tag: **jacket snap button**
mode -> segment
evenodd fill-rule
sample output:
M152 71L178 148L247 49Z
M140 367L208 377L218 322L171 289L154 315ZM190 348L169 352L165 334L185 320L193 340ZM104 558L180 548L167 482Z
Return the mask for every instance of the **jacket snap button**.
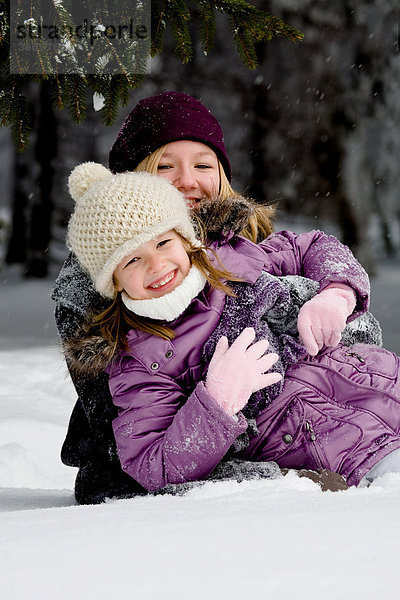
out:
M159 364L156 362L155 362L151 364L151 369L153 370L157 370L159 368Z
M165 356L166 358L170 358L173 354L174 353L170 350L166 352Z
M285 444L291 444L293 441L293 439L291 435L289 434L285 434L282 438Z

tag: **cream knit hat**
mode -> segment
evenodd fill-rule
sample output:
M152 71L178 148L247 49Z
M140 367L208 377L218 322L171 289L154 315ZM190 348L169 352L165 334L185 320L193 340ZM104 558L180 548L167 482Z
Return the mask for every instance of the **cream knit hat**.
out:
M98 292L107 298L113 298L115 293L113 279L114 270L125 256L155 237L173 229L194 244L198 244L185 201L182 195L173 185L163 178L145 173L128 172L114 175L105 167L96 163L88 162L75 167L68 180L70 194L77 204L68 225L67 245L88 272Z

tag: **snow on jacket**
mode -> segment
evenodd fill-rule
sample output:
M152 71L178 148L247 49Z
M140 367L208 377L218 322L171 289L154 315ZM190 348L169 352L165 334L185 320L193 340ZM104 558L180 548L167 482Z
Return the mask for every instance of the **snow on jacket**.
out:
M240 412L237 421L225 413L209 394L204 384L208 361L204 359L203 350L224 315L226 295L207 285L179 318L169 324L176 334L174 340L167 340L139 331L131 330L128 334L129 351L124 351L108 369L111 394L118 409L118 417L112 422L122 469L148 490L157 490L169 483L181 483L207 477L226 454L237 438L247 430L247 422ZM264 270L275 275L310 275L320 283L320 289L334 281L350 285L357 294L357 303L352 318L367 308L368 280L365 273L347 248L335 239L317 231L297 236L289 231L275 234L258 246L238 236L217 243L213 246L226 268L242 278L249 284L255 284ZM249 313L255 307L248 306ZM244 451L247 458L250 451Z
M108 385L108 376L103 372L99 376L90 371L79 375L70 369L71 377L79 395L71 416L66 438L63 445L61 456L64 463L79 468L75 489L76 499L81 503L102 501L105 497L129 495L145 491L132 478L124 474L121 470L111 423L118 412L112 401ZM251 251L248 260L249 273L254 281L265 265L267 271L278 275L299 274L321 281L322 285L335 281L347 282L346 273L337 273L335 257L329 252L324 251L329 238L320 232L298 236L288 232L273 235L256 251L251 242L230 240L228 236L222 235L218 229L212 232L215 238L222 237L217 245L222 260L228 251L231 256L230 263L234 271L235 256L232 252L236 245ZM82 269L74 256L70 254L57 279L52 296L56 303L55 316L61 339L64 343L77 334L89 311L105 308L105 302L95 290L88 276ZM381 345L381 333L378 322L369 313L365 313L348 323L342 338L345 344L361 341ZM367 307L368 285L366 275L347 249L344 258L350 261L348 272L353 274L348 283L358 288L357 315ZM226 206L219 224L229 231L240 231L251 213L239 215L236 200L230 214ZM320 248L325 258L325 264L313 264L312 256L317 256ZM212 215L212 223L218 222L218 215ZM246 201L242 199L242 205L246 206Z

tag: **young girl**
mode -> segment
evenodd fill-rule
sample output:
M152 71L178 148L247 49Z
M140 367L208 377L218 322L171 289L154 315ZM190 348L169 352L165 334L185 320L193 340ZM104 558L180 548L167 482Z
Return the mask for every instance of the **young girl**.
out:
M336 342L344 321L362 301L359 273L350 252L337 241L331 242L325 255L313 252L313 245L293 247L297 252L273 253L280 239L258 245L239 237L216 241L206 252L197 239L182 195L168 182L145 173L112 174L99 164L87 163L75 168L70 178L70 191L77 204L69 225L68 245L90 276L97 291L113 303L95 318L67 348L71 368L95 373L106 368L112 399L119 413L112 423L122 470L147 490L156 491L171 483L181 483L207 478L229 451L236 450L240 458L256 461L276 461L280 467L318 469L323 467L343 475L349 485L358 485L364 477L371 478L377 472L397 468L400 443L400 389L398 356L379 348L360 344L347 348ZM268 274L282 267L274 264L274 259L293 262L292 271L298 271L299 254L320 283L314 287L302 279L296 285ZM299 318L304 324L304 335L311 335L315 344L315 356L308 355L295 333L297 318L292 313L292 301L296 294L303 295ZM327 255L338 265L338 282L325 286L322 273ZM280 352L265 354L270 344ZM312 313L313 331L308 328Z
M230 186L231 172L220 124L201 102L187 94L176 92L167 92L140 101L126 119L110 152L109 162L112 172L146 171L168 180L182 193L190 208L199 212L206 225L208 241L223 242L218 252L230 255L229 264L235 261L241 264L243 253L253 255L252 270L245 274L254 281L262 265L268 259L268 271L277 275L303 275L321 283L321 289L334 282L353 286L357 295L357 305L343 334L347 344L356 341L380 344L380 326L371 317L365 318L369 290L368 279L362 268L346 249L342 263L347 265L347 272L340 273L340 263L336 262L339 246L336 240L317 231L298 236L286 231L271 236L262 246L263 253L241 238L230 239L235 232L253 241L266 238L272 233L271 219L274 211L271 207L263 207L238 196ZM78 395L62 450L62 459L65 464L79 467L75 488L76 500L81 503L100 502L107 496L135 494L142 489L121 471L111 424L117 413L109 392L107 376L70 372ZM106 308L110 302L96 291L87 273L71 253L60 273L53 292L53 298L56 302L56 322L63 342L74 336L91 311L98 311ZM316 341L308 325L308 333L303 329L305 346L310 353L315 353L323 340ZM331 325L323 323L322 335L330 336ZM309 311L308 319L319 313L308 308L303 312ZM336 322L336 338L340 328Z

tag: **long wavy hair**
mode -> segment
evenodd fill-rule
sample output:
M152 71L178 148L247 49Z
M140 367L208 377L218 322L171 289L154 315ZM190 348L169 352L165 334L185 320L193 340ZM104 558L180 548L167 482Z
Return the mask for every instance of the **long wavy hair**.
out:
M251 215L247 224L239 234L256 243L268 237L273 231L273 226L272 221L276 212L276 207L273 205L263 205L253 202L253 214ZM158 166L161 158L165 151L167 145L163 145L138 164L135 171L144 171L152 174L157 175ZM226 199L234 197L239 194L233 190L230 184L220 161L218 159L219 174L220 184L218 197L222 199Z

